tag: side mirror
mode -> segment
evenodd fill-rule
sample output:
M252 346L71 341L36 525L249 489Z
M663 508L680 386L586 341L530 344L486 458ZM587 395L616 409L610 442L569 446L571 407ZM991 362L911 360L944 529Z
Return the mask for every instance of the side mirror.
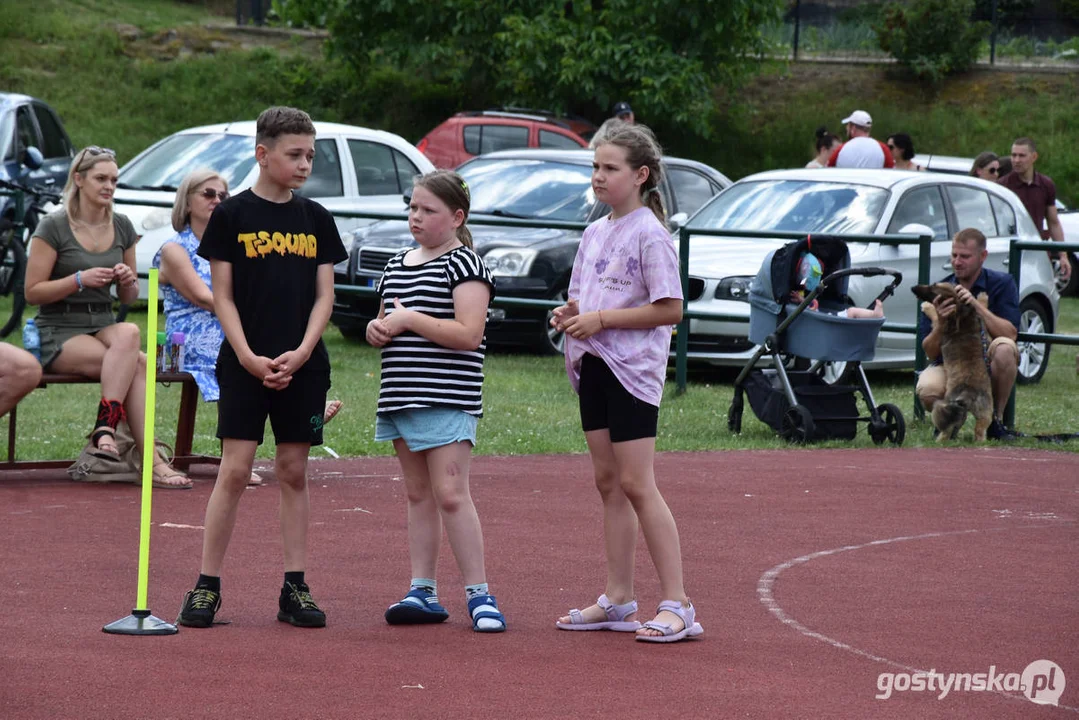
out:
M412 188L410 187L403 195L403 200L406 208L410 205L412 196Z
M672 231L677 231L683 226L688 219L688 214L684 212L680 212L668 218L668 225Z
M22 159L22 164L31 170L38 170L44 165L44 157L40 150L33 146L25 148Z
M910 223L905 225L899 230L899 234L908 234L921 236L923 235L927 235L935 238L935 233L929 226L919 223Z

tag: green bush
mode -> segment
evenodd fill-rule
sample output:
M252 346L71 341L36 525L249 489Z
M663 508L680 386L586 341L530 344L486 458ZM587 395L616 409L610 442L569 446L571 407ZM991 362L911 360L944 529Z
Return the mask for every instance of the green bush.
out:
M975 0L914 0L908 4L892 3L883 10L879 25L874 27L881 49L888 53L920 80L938 84L946 77L969 69L978 58L980 44L990 30L988 22L971 22Z

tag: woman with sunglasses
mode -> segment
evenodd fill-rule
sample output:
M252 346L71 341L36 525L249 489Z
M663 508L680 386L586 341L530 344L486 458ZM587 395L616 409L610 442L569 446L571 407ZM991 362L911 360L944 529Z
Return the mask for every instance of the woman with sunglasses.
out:
M979 154L975 159L969 174L970 176L985 179L992 182L996 182L1000 173L1001 164L1000 159L996 154L990 151L986 151Z
M102 396L90 437L93 455L119 461L115 434L120 421L127 419L141 459L144 436L146 355L140 351L140 328L132 323L116 323L110 289L114 285L119 302L129 304L138 297L138 283L135 267L136 232L129 218L113 211L113 197L119 173L114 151L90 145L79 152L72 161L63 193L63 207L43 217L32 236L26 273L25 294L28 303L41 306L36 321L40 333L41 365L50 372L82 375L101 381ZM156 487L189 488L193 485L187 477L175 471L161 455L154 453L153 483Z
M912 139L910 135L906 133L897 133L890 135L887 139L887 147L891 151L895 164L894 169L900 170L919 171L925 171L924 167L913 162L913 158L916 154L914 148Z
M188 174L179 184L172 214L172 226L178 233L163 244L153 259L153 267L158 268L164 312L166 319L165 331L168 338L176 331L184 334L184 370L194 376L205 401L218 402L220 394L216 371L218 354L224 338L223 330L214 312L210 262L197 254L201 240L214 209L229 196L227 180L211 169L196 169ZM326 403L324 424L336 415L342 404L338 399ZM259 475L252 473L248 485L261 485L263 481Z

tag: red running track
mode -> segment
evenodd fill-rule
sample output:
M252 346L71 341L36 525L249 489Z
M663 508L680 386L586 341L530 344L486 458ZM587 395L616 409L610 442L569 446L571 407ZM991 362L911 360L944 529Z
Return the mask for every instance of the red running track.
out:
M128 614L135 604L140 498L138 487L74 485L61 473L7 473L0 484L4 610L0 615L0 718L473 718L1079 718L1079 455L1002 448L754 451L660 454L656 476L680 526L688 588L706 632L702 639L668 646L639 643L624 634L560 632L552 626L557 615L592 602L602 589L601 515L586 456L478 457L473 462L472 487L485 529L489 579L510 626L504 635L474 635L467 620L459 574L444 543L439 592L452 617L440 626L392 628L382 622L383 609L407 590L408 570L403 490L393 458L312 462L312 525L308 579L330 622L325 630L299 630L275 621L281 562L275 482L246 492L224 572L222 619L232 624L165 637L121 637L101 633L101 626ZM203 475L193 491L156 491L154 497L149 606L157 617L174 620L183 594L197 578L203 513L213 476ZM1016 693L895 691L888 699L876 699L881 673L1020 673L1034 660L1054 661L1068 680L1058 707L1033 704ZM658 586L642 540L638 549L638 596L645 616L659 600Z

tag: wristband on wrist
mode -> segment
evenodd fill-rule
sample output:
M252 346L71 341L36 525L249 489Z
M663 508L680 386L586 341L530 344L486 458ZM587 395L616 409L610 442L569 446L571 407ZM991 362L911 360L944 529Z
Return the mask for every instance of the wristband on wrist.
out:
M85 288L81 279L81 269L74 274L76 284L79 292L80 292Z
M602 315L602 311L598 311L599 320L601 325L601 328L605 329L605 325L603 321Z

